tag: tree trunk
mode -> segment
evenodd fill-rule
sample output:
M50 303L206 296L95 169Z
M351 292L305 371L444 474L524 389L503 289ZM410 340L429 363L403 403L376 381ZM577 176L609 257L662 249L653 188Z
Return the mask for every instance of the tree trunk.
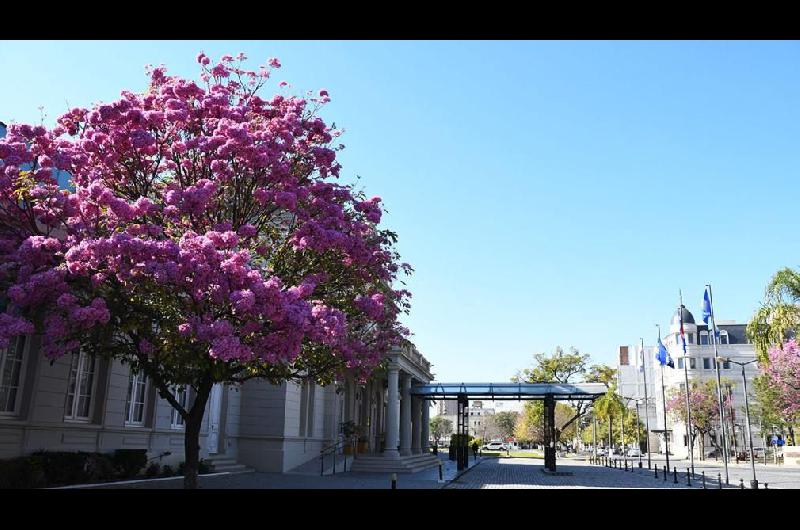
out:
M185 451L184 478L184 489L198 489L199 457L199 436L206 405L209 398L212 385L210 377L206 376L198 387L198 391L187 418L184 443Z

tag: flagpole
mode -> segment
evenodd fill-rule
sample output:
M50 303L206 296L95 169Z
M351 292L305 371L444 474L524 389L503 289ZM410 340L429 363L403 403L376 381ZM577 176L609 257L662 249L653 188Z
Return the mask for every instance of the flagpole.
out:
M646 446L648 462L648 471L651 467L651 459L649 439L650 430L649 427L649 420L648 397L647 392L646 369L644 351L643 342L643 338L640 338L641 346L641 352L644 384L645 402L646 429L647 431L646 442Z
M713 296L710 283L705 285L708 287L712 329L712 335L714 348L717 385L718 402L722 435L723 449L723 458L725 473L726 484L729 484L728 461L727 434L726 430L724 410L722 397L720 368L718 359L719 357L716 333L716 324L713 307Z
M686 352L685 339L682 315L684 306L682 302L682 292L679 290L680 305L678 309L680 320L684 354L684 369L686 392L687 421L686 422L687 440L690 458L691 472L693 476L695 472L693 453L694 446L693 445L691 415L689 393L690 389L688 375L688 357Z
M665 395L664 376L664 364L661 364L661 376L662 398L662 404L664 423L664 432L666 452L666 465L667 471L669 468L669 442L667 426L666 401ZM661 341L660 330L660 325L656 324L658 328L659 338L659 342Z

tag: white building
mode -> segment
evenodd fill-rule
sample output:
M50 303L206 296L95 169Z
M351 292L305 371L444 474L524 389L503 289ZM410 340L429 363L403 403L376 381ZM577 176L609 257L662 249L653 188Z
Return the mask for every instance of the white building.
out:
M680 315L677 309L673 316L667 333L662 335L662 341L675 363L675 368L663 367L664 394L661 385L661 366L656 359L657 347L649 346L644 348L644 370L648 385L647 390L651 403L648 409L651 432L657 431L658 446L651 433L651 450L665 452L663 434L665 427L663 409L663 395L669 400L671 389L685 389L686 374L690 383L710 379L716 382L716 368L714 348L708 325L695 322L694 315L681 305L687 349L685 359L680 338ZM733 412L731 419L730 409L726 410L727 428L731 446L730 454L743 451L747 442L744 389L740 367L734 363L721 363L720 370L724 391L732 396ZM719 357L729 357L738 362L747 362L756 359L754 346L746 340L745 325L731 321L717 320L717 328L720 336L717 346ZM637 349L636 359L623 358L622 349L629 351L627 347L621 347L619 364L622 395L644 400L642 361ZM670 453L680 457L688 457L688 445L685 420L676 420L668 412L666 428L670 435ZM745 372L751 409L754 403L753 379L758 373L756 362L745 366ZM752 424L754 446L763 446L759 425ZM707 436L703 443L706 454L714 449L710 440ZM701 442L698 438L695 442L695 458L700 458ZM644 405L640 405L640 412L644 423ZM628 405L635 408L635 401L631 400ZM730 430L733 423L735 435Z
M307 465L318 471L320 450L342 440L342 423L352 421L361 427L362 439L358 465L366 470L378 464L401 472L431 464L428 452L428 407L409 393L412 385L428 383L432 378L428 361L411 346L392 350L385 360L385 369L377 371L365 385L347 379L328 386L289 382L277 385L253 379L240 386L215 385L211 395L201 431L201 457L218 463L217 468L247 467L262 471L284 472ZM39 337L26 337L13 341L8 348L0 350L0 459L25 455L39 450L109 452L118 449L146 449L149 459L173 466L184 459L184 422L167 401L161 398L143 374L133 375L127 365L115 360L95 359L83 353L70 354L50 363L39 353ZM191 391L175 389L179 401L192 400Z

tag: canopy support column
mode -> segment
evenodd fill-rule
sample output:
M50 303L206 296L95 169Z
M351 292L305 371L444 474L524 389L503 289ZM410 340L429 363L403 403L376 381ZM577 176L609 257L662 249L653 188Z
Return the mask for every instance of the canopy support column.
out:
M544 450L545 468L552 472L556 472L556 440L555 413L555 406L556 402L553 394L546 394L544 400Z

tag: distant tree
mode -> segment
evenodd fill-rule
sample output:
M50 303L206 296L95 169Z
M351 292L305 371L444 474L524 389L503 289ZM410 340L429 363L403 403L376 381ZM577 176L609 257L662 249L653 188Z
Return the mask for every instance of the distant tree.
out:
M719 427L719 406L716 385L716 381L710 379L700 382L690 382L689 399L691 409L692 435L700 444L701 455L705 455L704 448L705 434L709 434L712 444L715 448L720 449L716 441L716 431ZM668 395L666 406L669 413L674 420L686 422L686 392L673 388ZM723 395L724 405L727 410L730 406L730 398ZM732 382L722 379L723 386Z
M450 435L453 431L453 422L450 420L442 416L437 416L430 419L429 424L430 433L434 438L436 445L438 446L441 439Z
M592 365L589 369L585 379L586 382L599 383L603 383L608 389L616 380L617 374L617 370L605 365Z
M746 332L748 337L754 344L760 361L764 363L769 362L769 349L774 346L781 348L786 340L794 336L794 332L800 324L800 272L788 268L784 268L776 273L767 286L764 299L761 306L748 324Z
M774 346L768 350L768 363L761 367L766 380L768 392L764 392L772 411L781 421L775 423L787 425L791 429L791 435L794 439L792 426L796 424L800 413L800 345L793 339L780 346Z
M586 354L581 354L578 349L571 347L569 352L565 352L559 345L552 354L540 353L534 355L535 364L530 368L524 369L515 376L511 381L530 383L575 383L584 380L587 373L587 366L590 356ZM569 428L588 409L588 403L584 401L569 401L557 404L556 413L558 415L559 405L563 405L560 409L562 413L567 410L572 410L573 414L570 418L562 422L556 420L556 437L560 440L563 432ZM534 402L528 414L543 414L543 402ZM537 428L532 421L528 421L528 428L533 430Z
M515 427L519 416L519 412L509 411L505 411L494 414L493 421L498 428L501 437L505 439L514 436Z

